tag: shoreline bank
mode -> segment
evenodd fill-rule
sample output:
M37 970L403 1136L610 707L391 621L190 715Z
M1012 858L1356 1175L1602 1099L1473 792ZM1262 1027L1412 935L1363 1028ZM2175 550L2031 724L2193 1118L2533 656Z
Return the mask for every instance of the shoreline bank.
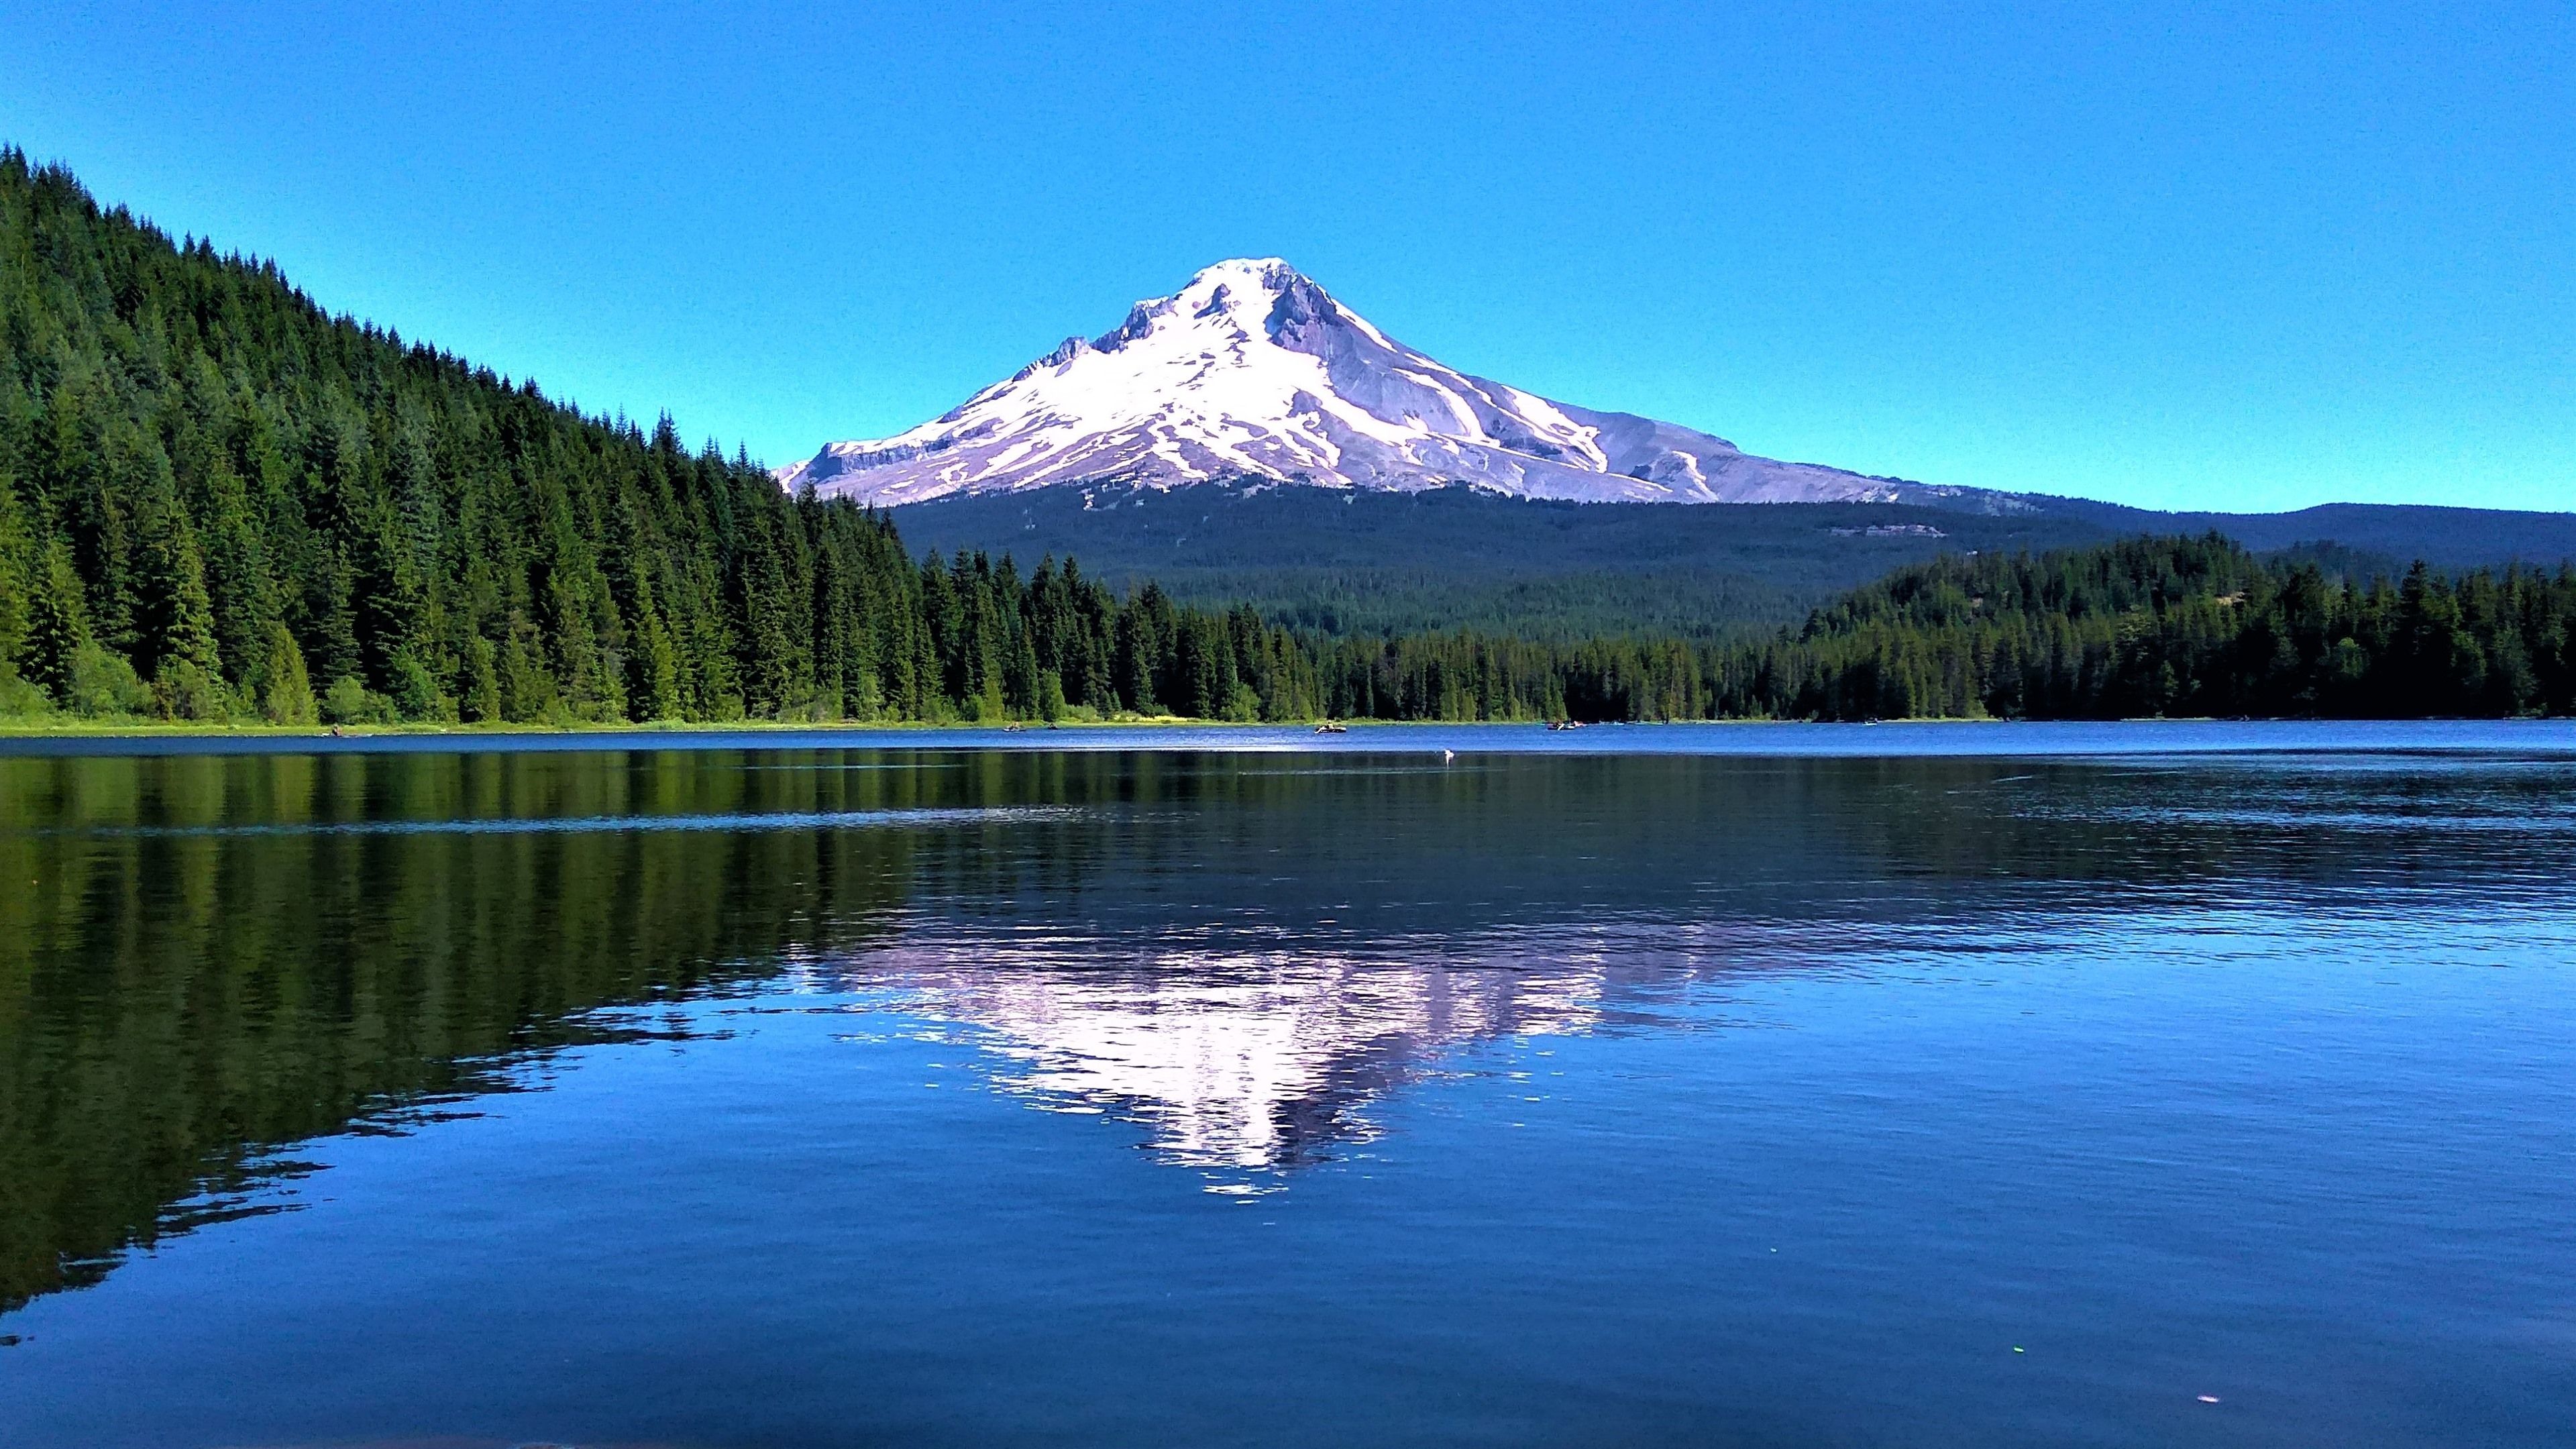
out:
M1595 754L1645 754L1801 757L1946 755L2025 758L2253 754L2489 754L2554 758L2576 754L2576 718L2505 720L2236 720L2012 721L1947 719L1856 723L1796 721L1675 721L1646 726L1601 725L1561 732L1538 722L1357 721L1349 732L1321 734L1310 724L1256 724L1171 720L1006 727L914 724L824 725L757 724L529 729L435 728L328 731L174 726L0 732L0 758L301 754L739 751L938 751L1008 753L1136 751L1259 753Z

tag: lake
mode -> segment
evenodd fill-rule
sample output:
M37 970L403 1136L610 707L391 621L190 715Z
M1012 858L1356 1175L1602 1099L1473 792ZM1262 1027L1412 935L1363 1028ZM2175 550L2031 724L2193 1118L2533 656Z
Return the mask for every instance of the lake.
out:
M2576 725L1771 726L855 733L340 741L37 740L0 743L0 1442L12 1446L1159 1444L1908 1445L2566 1444L2576 1395Z

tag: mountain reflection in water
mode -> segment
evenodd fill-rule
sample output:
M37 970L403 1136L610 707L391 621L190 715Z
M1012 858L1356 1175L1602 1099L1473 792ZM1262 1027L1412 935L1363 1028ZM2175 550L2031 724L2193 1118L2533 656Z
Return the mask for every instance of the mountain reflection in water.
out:
M1589 1029L1604 1017L1599 970L1543 970L1511 956L1416 966L1276 954L1177 952L1140 966L1069 966L1057 953L1035 950L974 951L900 946L873 956L864 980L902 983L905 1011L977 1028L976 1046L1005 1063L991 1075L995 1086L1053 1110L1114 1113L1147 1127L1154 1152L1179 1166L1275 1171L1317 1160L1333 1145L1368 1141L1377 1133L1364 1114L1370 1102L1437 1067L1445 1051L1481 1039L1569 1034ZM1240 1191L1244 1184L1230 1180L1210 1190Z

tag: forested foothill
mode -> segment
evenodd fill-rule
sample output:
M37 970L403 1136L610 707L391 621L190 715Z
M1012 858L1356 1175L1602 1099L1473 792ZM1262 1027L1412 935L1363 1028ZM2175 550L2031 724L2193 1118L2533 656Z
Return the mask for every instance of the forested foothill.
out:
M672 428L587 417L493 371L321 309L265 263L223 254L96 204L69 173L0 152L0 658L12 672L0 712L156 716L188 720L550 722L765 719L1000 719L1081 705L1244 713L1246 681L1283 711L1312 714L1319 703L1272 678L1293 641L1259 621L1173 607L1150 589L1116 600L1066 567L1022 576L1008 559L911 560L887 521L851 505L790 498L741 452L684 448Z
M1222 720L2113 717L2139 714L2397 716L2567 713L2576 709L2576 575L2564 568L2393 569L2324 547L2261 559L2220 535L2137 539L2043 552L1995 549L1909 564L1784 626L1666 633L1662 622L1569 612L1588 632L1529 637L1500 629L1364 633L1251 601L1181 603L1152 581L1100 582L1068 560L1024 564L990 550L912 556L889 518L847 503L788 496L742 451L684 447L671 424L591 417L481 366L319 307L265 262L222 253L96 203L68 172L0 150L0 717L309 724L563 724L670 721L985 721L1175 715Z

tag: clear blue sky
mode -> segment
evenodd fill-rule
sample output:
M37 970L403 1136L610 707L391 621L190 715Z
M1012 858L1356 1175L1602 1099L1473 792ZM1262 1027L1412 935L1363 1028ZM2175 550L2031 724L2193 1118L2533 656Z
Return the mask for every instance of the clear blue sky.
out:
M1941 482L2083 494L2160 507L2288 508L2336 498L2576 509L2576 7L2459 5L1880 7L1440 4L1163 6L956 4L705 12L637 6L74 6L15 0L0 27L0 134L174 230L275 257L316 297L605 410L658 413L779 463L834 438L895 432L1226 255L1283 254L1389 332L1457 366L1575 402L1670 417L1765 453Z

